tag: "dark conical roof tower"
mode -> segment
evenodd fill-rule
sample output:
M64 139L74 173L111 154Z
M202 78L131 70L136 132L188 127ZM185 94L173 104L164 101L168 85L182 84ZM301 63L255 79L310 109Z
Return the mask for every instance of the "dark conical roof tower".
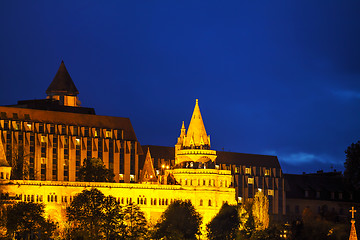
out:
M54 78L49 86L46 91L46 94L49 96L58 95L62 95L75 96L79 94L79 92L69 74L67 70L63 61L62 61L58 70Z

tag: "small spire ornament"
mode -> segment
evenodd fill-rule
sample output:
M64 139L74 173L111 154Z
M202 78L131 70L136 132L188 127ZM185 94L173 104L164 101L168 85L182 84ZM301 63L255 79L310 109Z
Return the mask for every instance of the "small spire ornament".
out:
M355 223L354 215L356 211L354 208L354 207L353 205L351 210L348 211L352 213L351 226L350 234L349 239L350 240L358 240L356 232Z

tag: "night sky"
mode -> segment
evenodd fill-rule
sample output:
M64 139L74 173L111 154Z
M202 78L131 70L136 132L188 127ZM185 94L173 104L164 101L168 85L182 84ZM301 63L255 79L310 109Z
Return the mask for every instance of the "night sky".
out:
M39 99L46 97L45 91L52 80L62 60L65 64L80 93L79 97L83 107L95 107L97 114L125 117L129 117L141 144L174 146L179 135L182 121L188 126L197 97L207 132L211 137L212 149L246 153L277 155L284 172L289 173L342 170L347 146L360 139L360 1L303 1L69 1L12 1L1 0L0 5L0 105L16 104L18 100Z

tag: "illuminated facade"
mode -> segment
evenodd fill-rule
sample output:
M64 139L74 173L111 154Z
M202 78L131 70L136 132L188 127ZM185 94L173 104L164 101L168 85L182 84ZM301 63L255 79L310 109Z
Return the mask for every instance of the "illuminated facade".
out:
M236 190L235 198L237 202L241 203L245 200L253 197L257 191L263 191L269 200L269 213L273 215L273 219L278 219L285 215L285 185L284 178L277 156L237 153L211 150L210 136L207 135L199 107L197 99L187 132L183 121L180 131L180 135L175 147L153 146L143 146L143 150L150 151L154 158L153 165L158 173L165 172L165 176L159 179L162 184L169 184L168 177L172 184L175 178L175 183L184 186L206 186L210 188L219 186L230 187Z
M48 96L45 100L20 101L14 106L0 107L0 146L4 146L3 156L0 149L0 158L4 163L0 165L0 172L5 172L0 178L2 200L44 202L48 213L53 219L64 220L66 206L70 203L75 195L85 189L96 187L106 195L113 195L123 205L133 202L140 205L149 220L154 222L174 199L190 200L203 217L205 225L217 214L223 203L236 204L253 197L256 191L264 191L270 199L271 214L280 216L285 213L285 200L284 181L277 157L216 151L211 149L210 137L206 132L197 99L187 132L183 123L178 140L175 147L149 146L140 146L129 119L125 118L96 115L94 109L81 107L76 87L62 62L56 75L46 92ZM103 160L105 165L115 173L115 183L91 183L78 181L78 171L85 157L97 157ZM8 162L19 154L23 154L28 170L25 175L27 180L12 180L8 179L9 166L5 166L5 152Z
M6 152L8 161L20 154L24 156L28 168L26 179L48 181L78 181L78 172L83 160L87 157L97 157L103 160L104 164L115 173L115 182L136 182L138 177L138 158L142 151L131 124L130 120L126 118L95 115L94 109L81 107L77 96L78 92L63 62L46 92L48 95L47 99L39 100L19 101L17 105L0 107L0 136Z

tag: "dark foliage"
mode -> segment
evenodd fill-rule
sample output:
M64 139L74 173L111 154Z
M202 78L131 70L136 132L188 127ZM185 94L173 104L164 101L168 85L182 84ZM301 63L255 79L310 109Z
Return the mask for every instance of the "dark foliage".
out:
M154 238L157 239L165 238L166 239L197 239L197 237L200 233L200 226L202 222L202 216L196 211L194 207L190 201L175 200L174 202L169 205L169 206L162 215L158 223L155 225Z
M139 206L133 204L129 204L122 209L123 221L124 227L124 231L123 235L125 239L145 239L145 237L148 231L147 226L147 222L144 213L141 211Z
M56 224L50 220L44 219L44 206L43 204L28 202L19 202L15 204L8 206L6 210L6 226L8 233L11 237L15 235L19 238L24 239L49 239L55 230L56 228Z
M346 154L346 160L344 164L345 169L344 174L344 175L354 187L358 190L360 189L360 141L356 142L358 143L353 143L349 146L345 152Z
M72 223L73 230L71 233L73 237L83 235L84 239L102 239L102 234L101 229L105 215L103 211L103 206L105 197L103 193L96 189L92 189L90 190L84 190L79 194L76 195L70 205L66 208L66 213L68 220Z
M231 206L225 203L222 207L219 212L212 220L208 225L207 223L207 229L208 233L207 235L208 239L213 240L220 240L235 239L238 230L239 224L239 219L238 212L236 206Z
M28 155L24 153L24 149L22 145L15 145L17 146L10 145L10 148L7 150L6 155L9 165L12 167L11 172L11 179L16 180L23 180L28 179L29 171L29 162L25 159L29 156Z
M114 197L110 196L105 197L103 193L97 189L94 188L90 190L83 190L80 194L76 195L70 205L66 210L70 227L67 234L67 239L143 239L147 232L147 223L144 214L137 205L133 205L131 204L124 207L121 207Z
M114 182L114 176L113 172L105 167L101 159L97 158L85 158L83 164L79 170L79 177L80 181L87 182Z

